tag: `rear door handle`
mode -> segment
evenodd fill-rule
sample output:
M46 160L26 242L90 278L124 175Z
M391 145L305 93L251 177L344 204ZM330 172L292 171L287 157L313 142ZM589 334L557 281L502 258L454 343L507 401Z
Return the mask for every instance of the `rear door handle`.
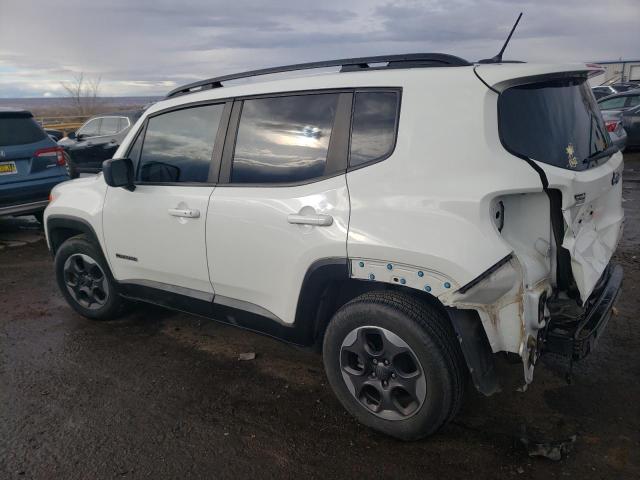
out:
M328 226L332 225L333 221L333 217L331 215L321 214L296 214L288 214L288 222L292 224L310 225L317 226Z
M177 217L192 218L199 218L200 214L199 210L195 209L168 209L168 213L173 216Z

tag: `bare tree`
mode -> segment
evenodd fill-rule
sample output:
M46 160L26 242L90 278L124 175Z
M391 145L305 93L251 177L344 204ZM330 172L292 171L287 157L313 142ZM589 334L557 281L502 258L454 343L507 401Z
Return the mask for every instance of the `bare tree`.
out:
M99 108L101 104L99 93L100 91L101 77L91 78L86 78L83 72L75 76L73 82L61 82L61 85L66 92L68 97L72 100L74 107L78 114L83 116L95 114Z

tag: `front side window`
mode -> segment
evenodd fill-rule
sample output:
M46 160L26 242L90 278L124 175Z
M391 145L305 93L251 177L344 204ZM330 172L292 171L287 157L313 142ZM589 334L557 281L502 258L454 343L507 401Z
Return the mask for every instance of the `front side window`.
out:
M516 86L508 89L501 93L498 100L499 131L504 146L511 152L540 162L567 169L583 170L594 164L588 160L609 148L610 139L603 122L601 114L585 79L577 78Z
M130 126L130 121L128 118L124 117L119 117L118 129L117 132L120 132L124 130Z
M238 130L231 176L231 183L290 183L303 181L323 176L325 168L333 122L336 113L338 94L314 94L244 100Z
M148 124L140 158L139 180L143 182L162 183L200 183L207 182L210 164L212 157L214 143L224 107L223 103L183 109L162 114L152 117L148 120Z
M356 92L353 113L349 165L355 166L385 158L392 152L395 142L398 101L399 94L395 92Z
M100 124L102 120L100 117L95 119L91 120L86 123L79 129L77 133L84 136L88 137L95 136L99 135L100 128Z
M115 135L118 131L119 121L118 117L104 117L102 120L100 130L100 135Z

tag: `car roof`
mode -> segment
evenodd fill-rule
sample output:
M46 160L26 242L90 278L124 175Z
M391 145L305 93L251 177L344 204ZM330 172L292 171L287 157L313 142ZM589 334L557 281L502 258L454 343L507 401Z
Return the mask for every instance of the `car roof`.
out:
M603 97L602 98L597 100L598 104L599 103L606 100L620 97L631 96L639 95L640 93L640 89L631 89L626 91L617 93Z
M219 100L256 95L289 92L300 92L327 89L342 89L368 87L402 87L411 84L419 84L430 78L447 86L465 77L465 82L478 82L474 70L490 85L517 78L558 74L563 75L585 75L594 69L590 66L583 63L575 64L548 64L508 63L496 64L481 64L443 68L409 68L363 69L344 71L300 72L290 73L284 78L280 75L261 76L257 78L231 82L215 88L208 88L163 99L150 106L144 114L151 115L158 111L193 102Z
M123 111L119 111L103 113L97 114L90 117L87 122L96 118L111 117L127 117L131 119L135 119L139 118L142 114L144 110L140 109L141 110Z
M0 117L9 118L28 118L33 117L31 112L20 108L8 107L0 107Z

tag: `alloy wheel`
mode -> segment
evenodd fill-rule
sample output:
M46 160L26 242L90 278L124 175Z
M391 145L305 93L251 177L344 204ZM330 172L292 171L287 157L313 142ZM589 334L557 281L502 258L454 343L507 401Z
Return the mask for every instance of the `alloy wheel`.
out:
M109 290L109 285L103 270L97 262L86 254L73 254L67 258L63 266L64 280L67 289L76 302L83 307L92 310L98 309L104 306L108 300Z
M342 376L351 394L368 410L376 416L389 420L404 420L416 414L426 399L426 381L424 372L416 354L407 343L394 333L384 328L373 326L365 326L354 329L346 336L341 345L340 364Z

